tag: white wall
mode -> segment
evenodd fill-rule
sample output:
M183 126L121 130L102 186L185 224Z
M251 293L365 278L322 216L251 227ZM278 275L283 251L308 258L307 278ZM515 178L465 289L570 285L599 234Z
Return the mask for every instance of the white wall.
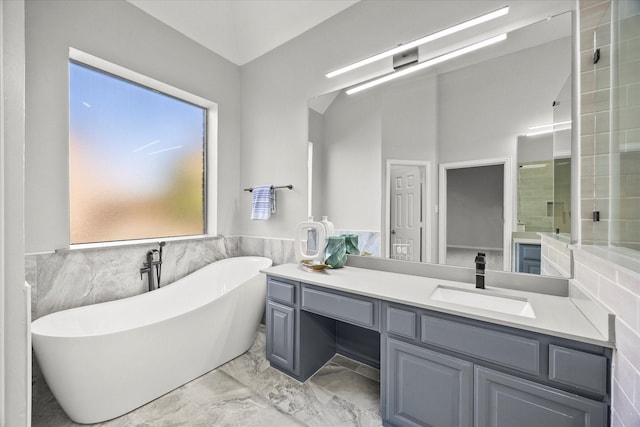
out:
M380 189L381 175L381 102L379 92L373 91L354 97L341 92L324 114L324 142L322 163L323 167L321 204L323 211L317 212L320 216L329 214L337 229L364 230L380 230L381 219L380 215L381 195Z
M219 162L218 177L219 181L218 232L231 235L237 231L237 216L238 202L242 195L239 183L240 107L240 72L238 67L165 25L125 1L31 1L26 3L27 83L26 186L26 252L50 251L69 245L68 158L68 56L70 46L217 103L219 108L219 129L218 146Z
M526 133L530 126L553 122L552 103L557 97L571 71L571 38L565 38L444 74L439 78L439 120L438 125L440 141L447 141L439 144L439 158L443 163L486 158L515 157L517 136Z
M0 243L0 426L30 426L30 357L28 328L29 312L26 305L29 301L24 285L24 223L23 219L24 205L24 159L25 121L24 96L25 84L24 73L25 55L24 24L25 20L24 1L0 2L0 45L1 49L0 90Z

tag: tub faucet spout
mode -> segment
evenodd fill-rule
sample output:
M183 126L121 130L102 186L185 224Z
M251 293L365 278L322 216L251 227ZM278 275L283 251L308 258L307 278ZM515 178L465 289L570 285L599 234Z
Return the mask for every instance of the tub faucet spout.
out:
M155 281L158 274L159 268L162 262L159 251L154 249L155 250L149 250L146 255L146 262L143 263L143 267L140 269L141 279L142 279L144 274L147 274L148 282L148 290L151 291L159 288L159 280Z

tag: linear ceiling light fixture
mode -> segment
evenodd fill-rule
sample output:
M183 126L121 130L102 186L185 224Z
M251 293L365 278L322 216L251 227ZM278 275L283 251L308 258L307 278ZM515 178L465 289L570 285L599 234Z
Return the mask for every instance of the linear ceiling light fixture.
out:
M380 60L397 54L424 44L472 27L499 17L508 14L509 10L509 6L504 7L489 13L453 26L405 44L399 46L349 65L326 74L326 78L331 78Z
M350 95L361 91L387 82L430 67L446 61L480 49L497 43L507 39L507 34L505 33L462 48L420 63L416 65L404 68L397 71L359 85L347 90L346 93Z
M570 129L572 121L568 119L568 121L557 122L529 127L529 131L534 131L524 134L524 136L534 136L546 134L551 133L557 131ZM565 127L558 128L562 126Z

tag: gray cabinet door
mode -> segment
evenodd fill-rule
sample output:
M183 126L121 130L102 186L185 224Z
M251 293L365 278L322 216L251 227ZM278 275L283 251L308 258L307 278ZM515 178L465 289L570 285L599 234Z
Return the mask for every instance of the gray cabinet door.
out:
M266 329L267 333L266 340L266 355L268 360L272 363L288 371L294 371L294 348L295 309L291 307L285 306L271 301L267 301Z
M607 405L532 382L488 369L476 366L475 371L476 404L475 413L475 427L607 427Z
M517 271L532 274L540 274L541 262L541 246L537 244L526 244L518 243L518 260Z
M462 427L472 426L473 404L473 365L469 362L438 353L388 337L386 343L386 365L383 371L383 385L385 389L383 407L383 416L386 421L395 426Z

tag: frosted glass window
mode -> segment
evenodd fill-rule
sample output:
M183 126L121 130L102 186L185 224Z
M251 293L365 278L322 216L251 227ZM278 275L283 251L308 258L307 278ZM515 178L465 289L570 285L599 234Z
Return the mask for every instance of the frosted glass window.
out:
M70 62L69 134L70 212L71 243L76 244L151 238L197 235L205 234L205 197L206 109L79 63Z

